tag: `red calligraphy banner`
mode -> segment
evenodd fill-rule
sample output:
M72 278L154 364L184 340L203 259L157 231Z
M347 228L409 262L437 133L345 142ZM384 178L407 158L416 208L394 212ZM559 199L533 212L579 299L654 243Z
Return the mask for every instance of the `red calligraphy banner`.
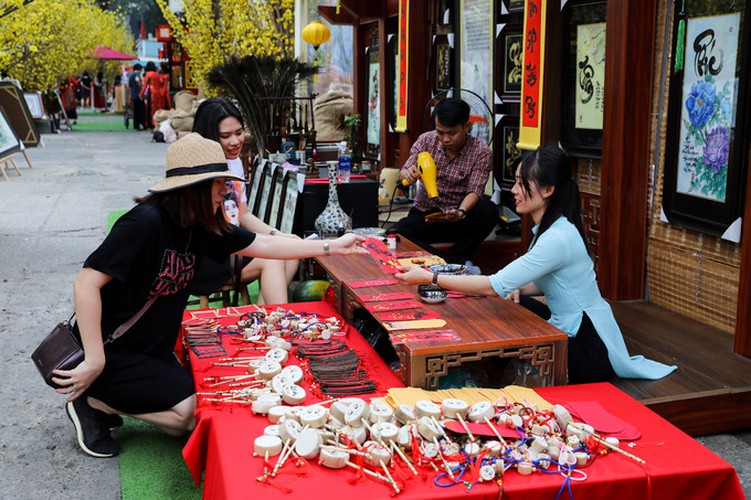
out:
M524 45L522 93L520 107L521 118L519 142L516 146L522 149L532 150L539 146L541 133L540 128L542 108L544 59L545 53L545 20L546 2L542 0L526 0L524 12L524 26L523 41Z
M404 132L407 128L408 70L409 54L409 0L399 0L398 23L399 23L398 36L398 72L397 76L398 82L396 129L397 132Z

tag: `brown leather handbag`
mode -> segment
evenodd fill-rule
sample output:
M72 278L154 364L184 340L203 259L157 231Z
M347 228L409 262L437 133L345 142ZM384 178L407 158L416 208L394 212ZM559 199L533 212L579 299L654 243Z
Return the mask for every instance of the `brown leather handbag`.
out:
M64 321L55 326L52 330L34 351L31 356L38 370L47 384L54 388L60 387L51 380L54 375L52 370L68 370L74 368L84 360L84 351L79 341L74 334L71 322L72 318L68 321Z

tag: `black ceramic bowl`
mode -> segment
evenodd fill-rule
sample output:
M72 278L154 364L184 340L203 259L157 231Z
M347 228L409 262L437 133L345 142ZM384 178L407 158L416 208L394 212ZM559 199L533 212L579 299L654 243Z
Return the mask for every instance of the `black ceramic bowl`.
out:
M446 290L441 287L437 285L427 284L429 285L418 285L418 295L421 300L427 303L433 304L442 302L447 299L447 294Z

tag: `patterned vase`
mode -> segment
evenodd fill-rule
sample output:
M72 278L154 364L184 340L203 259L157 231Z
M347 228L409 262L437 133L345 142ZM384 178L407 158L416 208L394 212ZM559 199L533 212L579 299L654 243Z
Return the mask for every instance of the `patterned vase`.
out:
M336 169L328 167L329 187L329 196L327 204L325 208L315 221L314 226L316 230L324 235L336 235L344 232L350 224L350 219L339 204L337 188Z

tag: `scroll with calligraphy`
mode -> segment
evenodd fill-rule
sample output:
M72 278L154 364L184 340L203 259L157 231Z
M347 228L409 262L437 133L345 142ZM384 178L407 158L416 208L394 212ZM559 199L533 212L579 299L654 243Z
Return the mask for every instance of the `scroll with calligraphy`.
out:
M542 110L544 68L546 4L543 0L527 0L524 12L524 25L523 36L524 46L522 92L520 106L521 115L518 148L528 150L536 149L540 145L541 135L541 121L540 117Z

